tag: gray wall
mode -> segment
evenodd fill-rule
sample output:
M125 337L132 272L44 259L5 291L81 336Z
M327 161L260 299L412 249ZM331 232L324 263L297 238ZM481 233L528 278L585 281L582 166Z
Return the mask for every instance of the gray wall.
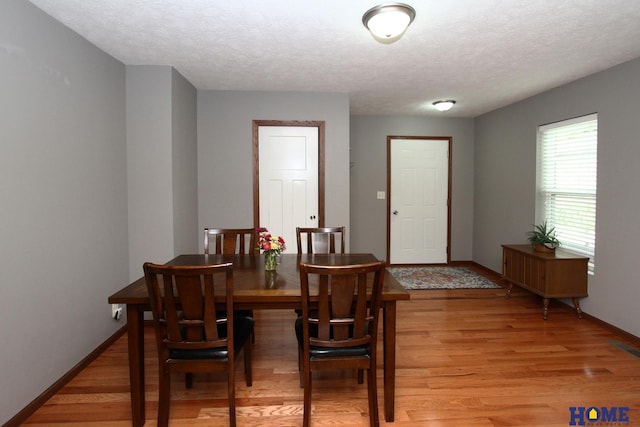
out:
M451 261L472 260L473 198L474 185L473 180L473 155L474 151L473 136L473 120L435 117L363 116L351 116L351 123L351 213L351 251L356 252L372 252L380 259L386 259L386 229L387 223L386 200L377 200L377 191L387 191L387 136L437 136L452 137L452 156Z
M128 282L127 204L125 118L125 67L24 0L2 0L0 4L0 292L0 361L0 424L8 420L123 325L111 320L107 297Z
M128 65L126 78L127 98L127 140L129 235L129 251L130 257L129 280L133 281L142 276L142 264L147 261L164 263L180 253L198 252L197 215L197 159L196 115L197 99L195 88L170 66L134 66Z
M349 229L349 156L348 151L349 129L349 97L345 94L214 91L200 91L198 95L198 181L199 221L201 230L205 227L253 227L253 160L252 120L276 120L287 121L294 120L325 121L326 215L326 225L345 225ZM295 242L288 242L288 251L295 250Z
M128 65L126 79L127 95L127 154L129 189L128 197L129 219L129 280L132 281L142 276L142 264L146 261L165 262L173 258L173 201L172 154L171 68L158 66L132 66Z
M635 263L639 257L640 228L637 221L640 204L638 185L640 181L640 169L637 164L640 157L637 128L640 108L640 58L476 118L474 233L473 260L496 271L501 271L501 243L526 243L526 233L534 222L536 129L539 125L596 112L598 113L598 179L595 274L589 277L589 297L582 300L581 305L585 312L640 337L640 324L637 317L637 303L640 299L640 287Z
M197 210L198 202L197 165L197 91L185 78L174 69L172 69L171 91L172 95L172 161L173 184L173 212L174 254L197 253L200 234L198 228L198 214Z

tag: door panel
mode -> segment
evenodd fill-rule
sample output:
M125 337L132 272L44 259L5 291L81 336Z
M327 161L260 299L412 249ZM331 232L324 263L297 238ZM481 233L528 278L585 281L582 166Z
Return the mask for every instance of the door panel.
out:
M303 226L299 224L313 223L317 224L317 219L313 220L308 219L310 215L307 198L310 197L317 201L317 188L309 188L308 182L305 180L293 180L292 218L295 233L295 226ZM293 243L295 240L289 240Z
M267 198L274 202L264 204L264 208L266 211L261 216L261 218L266 218L267 223L269 224L267 228L272 231L273 234L280 235L284 224L284 195L283 186L284 184L282 180L270 180L266 183L267 187L266 191L262 192Z
M391 264L428 264L448 262L449 220L449 138L442 139L389 137L389 201L389 259Z
M268 228L272 234L282 236L291 250L295 246L295 226L318 227L319 212L318 203L318 183L319 179L318 156L319 133L316 127L274 126L258 126L259 175L259 225Z

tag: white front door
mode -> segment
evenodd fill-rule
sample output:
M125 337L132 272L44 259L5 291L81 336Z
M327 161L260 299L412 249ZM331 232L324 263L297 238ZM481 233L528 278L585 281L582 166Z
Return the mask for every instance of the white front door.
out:
M448 206L449 184L449 151L450 139L426 139L390 137L388 141L390 145L390 190L389 214L389 260L391 264L426 264L447 263L448 229L449 210Z
M258 126L259 163L259 225L267 228L272 235L282 236L285 240L289 253L296 251L295 227L317 227L319 219L318 202L318 154L319 132L317 127L273 126Z

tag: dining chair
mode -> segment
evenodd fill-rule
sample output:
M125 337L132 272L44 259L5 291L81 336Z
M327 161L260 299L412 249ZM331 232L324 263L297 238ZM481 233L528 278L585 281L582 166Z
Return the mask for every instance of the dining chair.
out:
M256 233L254 228L204 228L204 254L249 254L258 253L258 249L256 245Z
M296 228L296 235L298 254L303 253L303 249L306 248L306 253L345 253L345 226L339 227L321 227L317 228L299 227Z
M235 407L235 358L242 351L244 355L244 370L247 386L252 386L252 346L250 338L254 324L253 318L236 316L233 310L233 264L229 263L204 266L165 266L146 262L143 266L153 317L159 361L159 379L158 426L168 427L171 385L171 373L218 372L227 372L227 392L229 404L229 425L236 426ZM217 317L216 302L224 301L228 316L223 318ZM214 277L216 283L222 282L224 286L218 288L218 294L214 286ZM192 386L189 380L186 387Z
M256 230L253 228L204 228L204 254L255 254L259 253L256 243ZM254 311L249 309L245 310L236 311L236 316L247 316L254 317ZM255 342L255 333L252 331L252 342Z
M331 266L301 263L299 267L300 271L302 314L295 322L295 331L299 346L299 360L302 366L302 380L304 391L303 427L308 427L310 422L312 387L312 373L321 370L354 369L367 371L367 382L370 426L379 426L376 375L376 348L381 295L383 285L385 264L383 260L366 264Z

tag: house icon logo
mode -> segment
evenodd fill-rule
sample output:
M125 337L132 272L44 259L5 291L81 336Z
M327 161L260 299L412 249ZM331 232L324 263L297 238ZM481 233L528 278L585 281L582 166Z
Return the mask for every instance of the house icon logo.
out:
M600 414L598 410L594 407L592 407L587 413L587 419L588 421L593 422L598 421L600 417Z
M596 407L592 406L590 407L569 407L569 426L630 426L629 407Z

